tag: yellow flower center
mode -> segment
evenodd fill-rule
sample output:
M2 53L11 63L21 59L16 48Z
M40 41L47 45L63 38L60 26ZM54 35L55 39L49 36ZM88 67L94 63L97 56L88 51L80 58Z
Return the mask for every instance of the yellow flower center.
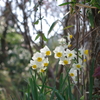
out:
M68 47L71 47L73 45L69 44Z
M41 62L42 60L41 56L40 58L39 56L37 59L38 62Z
M69 52L68 57L71 57L72 55L72 53L70 53Z
M36 69L38 67L35 65L33 65L32 68Z
M77 69L78 68L82 67L80 65L76 65Z
M62 57L62 53L61 52L57 52L59 53L56 53L57 58L58 57Z
M46 70L42 69L41 68L41 72L44 72Z
M71 74L69 75L73 77L75 75L73 73L69 73Z
M65 65L69 63L67 62L69 61L65 60L63 61Z
M74 38L73 37L73 35L69 35L70 39Z
M88 55L88 50L85 50L84 53L86 55Z
M45 68L47 65L48 67L48 63L44 63Z
M86 62L86 59L83 59L83 62Z
M46 51L46 55L50 55L52 53L50 51Z

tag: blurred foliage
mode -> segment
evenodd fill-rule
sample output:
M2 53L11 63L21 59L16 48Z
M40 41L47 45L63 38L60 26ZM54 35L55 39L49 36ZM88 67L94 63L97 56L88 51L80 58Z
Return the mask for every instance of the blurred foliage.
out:
M10 32L12 33L7 33L6 41L11 44L20 44L21 42L22 40L23 42L23 38L22 35L18 34L15 33L17 32Z
M0 66L1 70L0 71L0 88L2 89L0 90L4 89L6 92L7 93L3 93L2 91L1 92L2 95L1 94L0 98L0 100L4 100L6 99L1 99L2 98L3 98L6 96L2 97L4 95L6 95L8 94L7 90L8 90L10 95L9 94L9 98L11 95L16 97L16 93L17 95L18 91L20 91L24 88L26 83L25 82L26 77L28 73L27 70L28 72L28 64L31 56L29 51L22 45L24 45L23 38L20 34L18 34L15 32L9 32L11 33L7 33L6 39L7 49L6 56L3 56L3 54L1 51L0 56L0 63L1 61ZM14 92L15 94L13 94Z

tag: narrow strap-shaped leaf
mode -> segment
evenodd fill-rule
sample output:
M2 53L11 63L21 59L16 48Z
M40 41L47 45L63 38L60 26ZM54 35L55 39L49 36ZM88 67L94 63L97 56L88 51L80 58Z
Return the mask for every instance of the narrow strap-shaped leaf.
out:
M48 32L48 36L50 33L53 29L59 20L55 20L57 21L53 22Z
M68 85L63 92L64 92L65 92L65 97L64 95L65 99L66 100L68 100ZM64 94L64 93L63 93L63 94Z
M62 6L70 4L75 4L75 2L66 2L61 4L58 6Z
M40 100L38 99L38 90L37 90L36 75L35 75L35 77L33 76L31 69L30 72L32 77L31 77L31 79L30 79L30 86L32 91L32 98L33 98L33 100ZM36 74L36 73L35 74Z
M71 25L66 27L63 29L63 30L73 27L73 25Z
M88 15L89 21L91 26L94 27L94 17L91 11L90 13L89 11Z
M61 94L57 91L55 91L55 93L57 97L58 100L64 100L64 99Z
M30 98L30 87L28 85L28 100L32 100Z
M29 81L32 94L32 100L35 100L34 95L34 88L33 83L31 78L29 78Z
M52 90L52 91L51 95L50 100L53 100L55 95L55 86Z
M39 32L35 38L36 41L40 36Z
M35 23L34 21L34 24L38 24L39 22L39 21L38 19Z
M42 87L40 91L42 94L45 87L46 78L46 76L43 81Z
M90 78L89 91L89 100L92 100L92 94L93 88L94 78L92 76L94 72L95 59L93 59L92 62L92 64L90 68L91 68L90 71Z
M48 41L48 40L43 33L42 36L44 41Z
M35 78L34 78L33 82L34 88L34 94L35 100L40 100L38 99L38 95L37 84Z
M70 81L68 73L67 72L68 78L68 92L70 100L73 100L72 95L71 88Z
M63 74L60 75L59 83L60 87L59 85L59 91L61 91L62 87L63 78Z

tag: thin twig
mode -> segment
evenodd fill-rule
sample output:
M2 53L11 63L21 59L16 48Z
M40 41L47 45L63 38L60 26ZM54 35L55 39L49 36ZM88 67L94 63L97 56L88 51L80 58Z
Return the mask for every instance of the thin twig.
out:
M88 33L84 36L84 39L88 37L88 36L99 28L100 28L100 26L98 26L98 27ZM80 44L83 40L83 38L78 41ZM71 49L73 50L77 45L76 45Z

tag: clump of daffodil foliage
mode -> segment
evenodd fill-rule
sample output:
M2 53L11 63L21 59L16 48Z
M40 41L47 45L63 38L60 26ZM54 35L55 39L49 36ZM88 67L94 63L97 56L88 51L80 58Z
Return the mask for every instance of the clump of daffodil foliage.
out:
M89 53L87 49L86 51L86 49L82 47L78 49L78 55L77 57L77 52L76 50L72 50L68 49L72 46L71 44L71 40L73 37L74 36L68 33L67 37L68 41L68 43L66 43L66 39L64 38L62 38L58 39L59 45L60 46L55 47L54 51L53 49L54 57L55 59L59 59L59 65L62 65L66 67L67 64L70 65L69 75L73 80L74 83L77 83L77 71L79 71L79 76L81 73L80 71L85 69L83 68L86 66L86 62L85 64L88 55ZM46 70L49 63L48 56L52 56L50 55L52 54L50 50L47 46L44 46L44 48L40 49L40 52L36 52L33 56L31 61L30 62L30 66L31 66L33 70L37 70L37 72L42 73ZM82 78L78 79L81 80L81 79ZM77 59L78 57L78 61Z

